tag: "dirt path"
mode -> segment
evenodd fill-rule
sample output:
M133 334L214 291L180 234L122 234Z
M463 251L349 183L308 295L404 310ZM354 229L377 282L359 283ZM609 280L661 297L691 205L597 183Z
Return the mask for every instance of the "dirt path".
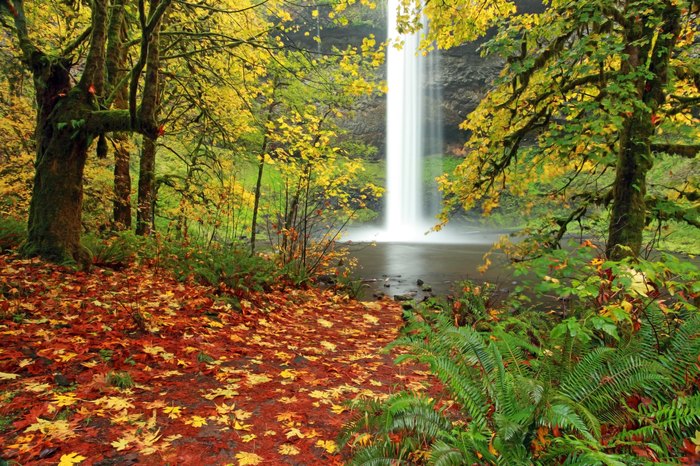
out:
M393 366L391 356L379 354L379 350L395 337L401 324L400 309L394 302L361 303L316 290L280 290L262 295L251 295L241 301L242 313L211 299L212 288L177 283L160 270L139 269L123 272L98 269L89 274L70 272L61 268L6 255L0 258L0 430L0 458L26 464L92 464L109 465L140 464L329 465L343 462L333 443L349 414L343 402L361 396L382 396L410 386L419 389L426 375L414 368Z

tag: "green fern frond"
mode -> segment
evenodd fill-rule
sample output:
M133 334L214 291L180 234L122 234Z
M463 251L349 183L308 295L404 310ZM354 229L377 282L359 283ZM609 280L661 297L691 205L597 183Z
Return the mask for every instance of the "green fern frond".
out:
M592 358L585 357L574 369L573 374L562 383L561 392L568 396L574 401L585 406L592 412L605 418L605 414L614 414L614 408L621 405L621 397L639 392L652 394L661 387L668 386L668 378L661 374L657 363L645 361L635 356L621 357L611 348L602 348L591 352Z
M435 443L431 449L431 453L429 459L429 464L432 466L460 466L478 461L476 455L466 452L447 442L440 440Z
M431 370L437 377L448 389L450 394L457 402L461 404L464 410L475 424L481 427L485 426L487 423L486 415L489 403L481 387L470 378L464 374L458 365L451 358L442 356L435 356L425 361L430 364Z
M408 465L413 464L408 460L408 456L412 449L403 447L388 440L384 440L373 444L358 450L347 464L353 466L389 466Z
M617 435L619 439L641 438L646 439L662 438L667 434L672 436L676 441L672 443L680 444L685 435L690 435L700 424L700 393L685 397L680 397L667 403L645 406L641 404L635 414L635 418L645 425L633 430L624 431Z
M545 465L560 464L568 466L598 466L602 465L611 466L630 466L640 464L639 459L629 455L608 453L604 451L602 446L596 442L590 440L582 439L569 435L558 438L554 438L549 446L540 459L540 464Z
M660 364L667 369L675 387L682 387L686 385L688 381L697 378L700 374L700 368L697 363L697 355L700 354L700 316L694 315L687 320L676 330L668 343L668 348L659 359Z
M567 404L554 404L547 407L542 414L541 422L549 427L558 426L573 433L577 433L592 441L594 440L594 436L589 429L589 427L579 414Z

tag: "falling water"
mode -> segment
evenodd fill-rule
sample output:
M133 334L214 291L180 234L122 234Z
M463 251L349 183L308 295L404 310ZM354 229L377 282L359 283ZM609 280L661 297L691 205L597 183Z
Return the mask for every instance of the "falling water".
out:
M435 72L435 62L426 58L418 50L421 33L400 34L397 29L396 13L399 0L389 0L388 15L388 26L389 38L392 43L402 42L404 46L399 49L390 45L387 54L387 107L386 122L387 180L386 203L386 239L396 241L419 239L430 226L430 214L425 212L426 201L423 186L423 175L422 170L424 157L429 151L426 142L432 145L439 144L439 138L431 134L426 139L426 130L433 132L442 124L437 117L426 120L428 113L440 112L426 112L426 79L433 79L425 72ZM436 206L436 196L432 195L427 203ZM428 103L434 104L437 96L428 95Z

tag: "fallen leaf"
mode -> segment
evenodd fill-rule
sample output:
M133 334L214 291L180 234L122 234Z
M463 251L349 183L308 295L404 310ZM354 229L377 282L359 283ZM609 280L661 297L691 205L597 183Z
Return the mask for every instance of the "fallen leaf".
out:
M278 452L283 455L287 455L292 456L297 455L301 452L298 448L293 445L289 444L284 444L279 447Z
M111 442L111 446L115 448L118 451L122 451L131 448L129 439L127 438L122 438L118 440Z
M247 465L254 466L260 464L263 460L263 458L256 454L247 452L238 452L235 456L238 461L239 466L249 466Z
M62 455L59 461L58 466L71 466L80 463L87 458L76 453L71 453Z
M183 422L186 424L195 427L201 427L207 425L207 422L205 418L195 415L191 418L187 420Z
M337 450L337 446L335 442L331 440L319 440L315 443L315 447L316 446L323 449L327 452L331 454L335 453Z

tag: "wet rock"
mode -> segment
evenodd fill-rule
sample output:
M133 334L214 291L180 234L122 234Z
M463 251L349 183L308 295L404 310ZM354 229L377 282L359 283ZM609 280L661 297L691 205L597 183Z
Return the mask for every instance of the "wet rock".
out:
M421 286L425 283L424 282L421 278L417 279L416 284L417 286Z
M428 285L424 285L421 290L424 292L428 293L432 292L432 287Z
M406 293L404 294L400 294L394 295L394 300L399 302L408 301L409 301L415 298L415 293Z

